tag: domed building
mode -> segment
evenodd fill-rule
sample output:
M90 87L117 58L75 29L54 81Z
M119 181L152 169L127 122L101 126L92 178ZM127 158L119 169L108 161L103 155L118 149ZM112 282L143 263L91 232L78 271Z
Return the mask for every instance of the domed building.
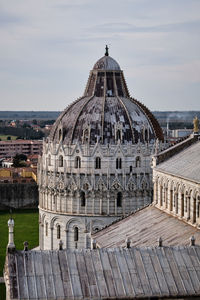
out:
M64 110L55 122L48 139L43 142L43 153L38 166L39 202L40 228L40 249L58 249L61 240L64 248L90 248L90 238L91 234L121 217L152 202L152 179L151 160L156 140L163 140L162 131L157 121L150 111L141 103L135 99L130 97L123 72L117 62L109 56L107 46L105 56L96 62L89 76L84 95L75 101Z

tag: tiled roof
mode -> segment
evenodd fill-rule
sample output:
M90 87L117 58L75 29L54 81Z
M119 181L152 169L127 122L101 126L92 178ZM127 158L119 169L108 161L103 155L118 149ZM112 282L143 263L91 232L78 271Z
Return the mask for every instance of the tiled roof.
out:
M153 169L163 172L171 174L180 177L200 183L200 141L199 141L185 149L167 160L165 162L161 163L156 167Z
M162 237L164 245L168 246L175 245L188 245L190 237L194 234L196 241L200 246L200 230L188 224L183 221L173 217L155 207L150 205L150 206L140 210L133 214L119 221L114 223L94 234L93 233L93 237L101 248L115 247L124 247L126 238L129 237L131 240L131 246L148 246L152 245L153 246L157 245L158 237Z
M12 253L8 253L4 276L7 287L10 293L10 299L76 299L148 299L154 298L155 299L177 297L200 296L200 246L180 247L151 247L122 249L118 248L114 249L102 249L88 250L90 249L51 251L46 250L40 251L16 251Z

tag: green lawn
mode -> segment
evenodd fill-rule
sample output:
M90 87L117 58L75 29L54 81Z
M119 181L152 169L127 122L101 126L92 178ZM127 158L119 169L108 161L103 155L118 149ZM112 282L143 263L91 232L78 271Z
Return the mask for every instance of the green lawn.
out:
M16 140L17 136L10 135L0 135L0 140L3 141L7 141L7 137L9 136L11 139L12 140Z
M0 283L0 300L5 300L6 298L6 289L4 284Z
M24 241L28 241L29 245L29 249L33 248L39 245L39 239L38 216L38 209L33 209L29 210L17 210L13 211L13 215L12 216L14 220L15 224L14 229L14 240L16 248L19 250L23 249L23 243ZM0 211L0 276L2 276L3 272L3 268L5 260L6 248L8 241L8 226L7 224L9 217L10 219L10 215L8 211Z

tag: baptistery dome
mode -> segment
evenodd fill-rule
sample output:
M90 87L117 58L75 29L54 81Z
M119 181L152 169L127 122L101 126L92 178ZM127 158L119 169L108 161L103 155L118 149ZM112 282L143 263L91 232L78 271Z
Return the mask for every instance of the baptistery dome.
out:
M145 142L152 142L157 138L163 140L162 131L157 121L150 111L141 103L135 99L130 97L123 73L120 68L119 64L112 58L111 58L106 51L106 55L96 62L93 69L90 74L84 95L67 107L57 120L50 134L50 140L58 144L61 138L64 144L84 143L87 139L87 143L94 145L98 141L102 144L115 144L120 137L122 144Z
M107 46L105 56L99 59L91 70L84 94L65 109L55 122L50 134L43 144L43 154L39 162L38 169L40 228L40 249L57 249L62 242L64 248L77 248L90 247L90 239L91 233L102 228L119 218L152 202L152 178L151 161L155 146L159 144L158 140L162 141L163 137L161 129L157 121L150 111L140 102L130 96L122 71L118 63L108 55Z

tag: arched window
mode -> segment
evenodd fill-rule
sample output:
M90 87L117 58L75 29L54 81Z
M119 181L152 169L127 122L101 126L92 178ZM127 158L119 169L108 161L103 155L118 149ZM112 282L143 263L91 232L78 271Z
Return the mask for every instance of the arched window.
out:
M62 131L63 130L59 129L59 142L61 140L62 136Z
M146 128L144 131L144 139L146 143L148 140L148 130Z
M116 161L116 169L121 169L122 167L122 159L121 158L117 158Z
M62 140L63 142L67 133L67 131L64 127L62 136Z
M79 232L78 227L74 227L74 241L77 242L79 238Z
M100 157L96 157L95 162L95 169L101 169L101 158Z
M63 156L61 154L59 157L59 167L63 167Z
M197 216L199 219L200 215L200 202L198 202L197 209Z
M45 231L47 237L48 235L48 223L45 223Z
M84 191L81 191L80 196L81 202L81 206L83 206L84 207L86 202L85 193Z
M61 226L59 225L57 225L57 239L60 239L61 237Z
M48 165L51 166L51 155L49 153L48 158Z
M138 157L136 157L136 167L141 167L141 159L138 155Z
M116 133L116 138L117 142L119 139L121 142L121 131L118 129Z
M119 192L117 194L117 207L122 207L122 194L123 193Z
M85 144L86 143L89 141L89 131L90 130L86 129L84 131L84 140L83 138Z
M78 156L76 156L75 159L75 168L81 168L81 158Z

